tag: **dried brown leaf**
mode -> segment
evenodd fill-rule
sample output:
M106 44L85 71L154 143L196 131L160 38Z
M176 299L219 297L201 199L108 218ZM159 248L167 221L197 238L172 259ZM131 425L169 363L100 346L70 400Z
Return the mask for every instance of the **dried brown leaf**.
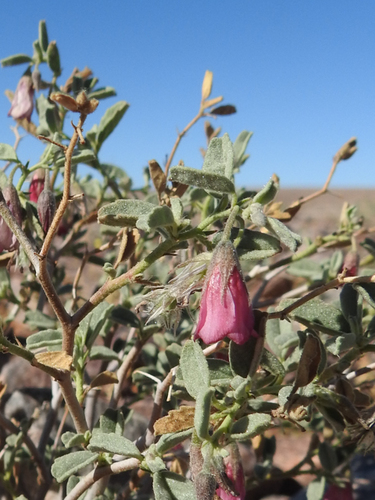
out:
M53 368L66 371L70 371L73 359L72 356L68 355L65 351L54 351L50 352L36 353L35 358L39 364Z
M156 160L151 160L150 159L149 164L150 175L156 190L159 195L160 195L165 191L166 187L167 180L163 170L162 169Z
M177 410L172 410L168 412L168 415L157 420L154 424L154 432L156 436L169 433L181 431L188 429L194 426L194 418L195 408L188 406L182 406Z
M221 116L234 114L237 111L235 106L231 105L222 105L224 106L220 106L211 110L210 109L210 114Z
M204 101L208 98L211 93L212 87L213 78L213 74L210 70L206 70L203 81L202 86L202 101Z
M98 387L109 384L114 384L119 382L117 377L113 372L109 371L105 371L100 373L96 376L94 378L91 382L90 387L91 389L97 387Z

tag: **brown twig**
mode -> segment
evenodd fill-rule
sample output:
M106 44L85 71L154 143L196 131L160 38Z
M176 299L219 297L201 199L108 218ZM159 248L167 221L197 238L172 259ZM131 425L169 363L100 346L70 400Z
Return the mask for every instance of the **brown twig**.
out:
M75 500L79 498L85 491L97 481L102 478L109 475L116 474L137 468L141 462L135 458L129 458L118 462L114 463L108 466L102 467L97 467L84 477L71 491L65 498L65 500Z
M335 279L313 290L307 294L280 311L270 312L267 317L269 319L285 319L292 311L301 306L312 299L324 293L329 290L336 288L347 283L351 284L360 283L375 283L375 274L370 276L365 276L345 277L344 275L340 275Z
M201 118L205 116L207 116L204 110L203 106L202 105L198 113L186 126L182 131L178 133L177 137L171 152L168 158L165 168L165 176L167 177L170 166L176 151L178 147L181 140L184 136L195 123Z

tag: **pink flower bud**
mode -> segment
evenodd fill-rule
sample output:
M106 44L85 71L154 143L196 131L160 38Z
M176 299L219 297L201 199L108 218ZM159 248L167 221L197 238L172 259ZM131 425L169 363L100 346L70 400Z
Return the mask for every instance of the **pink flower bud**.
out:
M356 251L349 251L345 256L342 268L340 272L346 271L346 277L358 276L359 264L360 259L359 255Z
M237 447L233 447L230 451L230 455L224 458L225 473L231 484L231 488L227 487L230 485L222 483L216 490L216 495L222 500L244 500L246 495L245 480L243 469Z
M258 334L253 330L254 324L254 318L252 308L250 304L247 289L242 276L236 252L231 242L218 243L207 272L206 278L202 293L201 304L197 328L194 337L196 339L201 338L206 345L222 340L227 337L238 344L244 344L253 336L257 338Z
M21 225L22 219L22 211L21 206L16 189L12 186L6 186L2 192L4 199L7 204L9 209L19 224ZM2 217L0 217L0 252L4 251L12 251L18 248L18 241L15 236Z
M32 78L29 76L23 76L20 80L18 84L15 92L10 110L7 116L12 116L16 120L22 119L26 118L30 122L33 109L33 100L34 92Z
M52 221L55 214L56 208L55 196L52 191L48 189L44 189L39 196L37 204L37 208L39 219L43 228L44 232L47 233Z
M41 169L36 170L32 177L30 184L29 191L29 195L30 201L37 203L39 196L43 190L44 188L45 180L45 176L44 169L40 168Z

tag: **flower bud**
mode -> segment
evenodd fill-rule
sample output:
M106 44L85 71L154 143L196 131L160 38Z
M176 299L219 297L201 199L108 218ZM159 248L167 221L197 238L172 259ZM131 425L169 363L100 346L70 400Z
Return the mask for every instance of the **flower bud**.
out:
M4 200L7 204L10 211L15 218L19 225L21 225L22 219L22 210L17 191L12 185L9 185L4 188L2 192ZM0 252L5 251L12 251L18 248L18 241L12 231L8 226L2 217L0 217Z
M29 197L30 201L37 203L39 196L43 190L44 189L45 179L44 181L45 177L44 169L40 168L41 169L36 170L32 177L30 184L29 191Z
M348 159L357 151L357 146L356 148L357 141L355 137L353 137L348 141L339 149L334 158L337 162Z
M231 242L224 242L217 245L207 272L202 294L201 305L197 327L194 337L196 339L201 338L206 345L222 340L226 337L238 344L245 344L252 336L257 338L258 334L253 330L254 324L254 317L246 286L243 279L235 248Z
M55 214L56 208L56 204L55 197L53 193L50 189L44 189L40 195L38 199L37 206L38 215L43 229L45 233L47 233L52 221Z
M20 80L18 84L13 98L11 107L8 116L12 116L16 120L27 118L26 119L30 122L33 109L33 100L34 92L32 79L30 76L24 75Z
M244 500L246 495L245 480L243 469L240 459L239 451L237 446L233 444L230 447L228 456L224 458L225 476L230 481L220 481L220 485L216 490L216 495L222 500Z
M345 276L350 277L356 276L358 275L359 265L360 258L358 253L355 251L349 251L346 255L342 266L341 273L344 271L346 272Z

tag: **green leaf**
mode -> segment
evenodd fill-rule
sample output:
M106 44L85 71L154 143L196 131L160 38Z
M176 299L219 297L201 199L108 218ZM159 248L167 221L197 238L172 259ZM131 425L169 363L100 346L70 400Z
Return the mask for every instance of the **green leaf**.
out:
M49 42L48 41L48 36L47 32L46 23L43 19L39 23L39 34L38 38L39 44L41 49L45 52L47 51Z
M93 435L87 448L91 451L96 452L105 452L122 455L128 457L133 457L142 460L143 456L135 445L128 439L122 436L115 433L104 433L96 431L93 434Z
M263 349L262 356L260 362L261 367L277 377L284 378L285 374L285 369L276 356L266 349Z
M350 332L339 336L331 337L326 340L325 344L327 351L336 356L338 356L343 352L347 351L351 348L356 344L356 335Z
M249 132L245 130L238 135L233 145L234 155L234 171L237 171L240 167L246 160L249 157L245 153L248 143L254 132Z
M277 239L270 235L262 233L258 231L245 230L237 248L237 253L241 259L250 260L261 260L273 256L281 251L280 243Z
M172 433L163 434L160 438L156 445L156 450L158 454L163 455L167 450L174 448L178 444L182 442L186 439L189 438L192 433L193 429L192 428L181 431Z
M125 422L123 413L119 410L116 410L109 408L104 412L104 414L100 416L99 420L99 424L96 425L93 432L105 433L109 434L114 433L119 436L123 435Z
M282 243L286 246L294 253L298 247L302 242L301 237L297 234L293 232L279 220L272 217L267 217L268 222L267 227L279 238Z
M115 306L111 312L110 319L114 322L126 326L130 325L135 328L140 328L141 324L139 319L131 310L119 305L120 306Z
M114 360L119 361L119 358L117 353L111 349L105 346L101 345L94 345L90 350L90 355L89 353L90 360L102 360L109 361Z
M248 376L254 364L258 365L259 357L260 357L263 344L263 340L258 337L251 337L245 344L241 345L231 341L229 347L229 357L231 369L235 375L239 375L244 378Z
M201 390L209 387L209 370L207 361L200 346L196 341L188 340L185 344L182 350L180 362L180 365L185 385L188 392L192 397L196 398Z
M324 272L324 268L320 263L313 261L309 259L303 259L293 263L289 265L287 269L287 273L293 276L303 277L312 281L319 281L323 279Z
M31 350L38 349L44 347L51 348L59 350L62 345L62 334L61 330L47 329L31 335L26 339L26 347Z
M149 231L158 227L170 226L174 224L174 219L173 214L171 210L168 206L165 205L161 206L155 206L151 212L146 215L139 217L136 223L136 227L142 230Z
M106 302L102 302L91 312L81 321L75 335L75 343L79 346L83 347L85 345L90 349L99 334L111 312L114 307L113 305Z
M55 328L57 323L56 320L37 310L33 311L27 311L25 315L26 322L31 329L42 329L46 330Z
M36 106L39 118L39 124L37 128L37 134L49 136L54 133L59 131L60 121L58 114L56 105L45 97L44 94L40 94L36 101Z
M4 143L0 143L0 160L15 162L19 162L16 152L13 147L9 145Z
M96 461L99 455L98 453L93 453L89 451L76 451L68 454L57 458L52 465L51 472L56 481L60 483L64 481L77 472L81 469Z
M216 174L220 176L224 176L228 179L231 179L233 174L234 156L233 146L226 132L222 138L213 138L210 142L204 158L204 164L203 162L202 172L207 173Z
M180 360L182 349L181 345L177 344L178 343L174 343L170 345L165 349L165 354L169 364L170 368L174 367L178 365Z
M148 215L157 206L151 203L139 200L119 200L109 204L99 209L98 218L99 223L112 226L131 227L135 227L137 222L140 217Z
M79 446L86 443L86 435L84 434L79 434L72 432L69 431L62 434L61 439L62 442L66 448L70 448L72 447Z
M260 203L261 205L265 205L270 202L274 199L278 191L279 187L278 183L277 183L271 178L265 186L257 193L253 199L254 204L255 203Z
M221 193L233 193L235 189L233 182L223 175L219 175L215 173L207 172L184 166L175 166L170 169L169 181L182 183L183 184L196 186L204 189Z
M243 441L247 439L251 438L263 433L271 426L272 420L270 415L266 414L259 413L255 413L241 418L232 425L231 434L231 439L234 441Z
M342 289L340 295L340 299L341 309L346 320L349 322L351 318L357 317L358 313L358 293L356 289L350 284L345 284Z
M233 378L233 374L229 363L223 360L219 359L209 358L207 360L209 369L210 377L210 383L212 386L229 384L232 378Z
M66 491L67 494L69 494L74 488L80 482L81 478L77 476L70 476L67 482ZM79 498L79 500L81 500L82 496L82 494Z
M47 51L47 64L54 74L57 77L61 75L61 69L59 52L56 43L56 41L52 41L48 44Z
M129 107L129 104L125 101L119 101L112 106L108 109L107 109L98 126L96 137L96 153L98 153L100 149L104 142L114 130L121 120L126 111Z
M79 151L72 156L72 166L76 165L80 163L88 164L89 165L97 161L97 157L96 156L91 149L85 149ZM65 163L65 158L66 157L62 156L55 162L55 166L59 168L63 167Z
M29 56L24 54L17 54L5 58L1 60L0 60L2 67L11 66L17 65L25 63L31 63L33 59Z
M326 479L324 476L319 479L316 479L310 482L307 488L307 500L322 500L323 498L326 486Z
M318 298L314 298L307 303L295 309L287 315L307 326L330 335L336 335L350 332L350 326L342 314L340 310ZM286 299L281 301L277 309L278 310L282 310L295 302L293 299Z
M117 95L115 89L112 87L107 86L107 87L100 88L93 91L89 93L88 97L91 99L94 98L99 100L115 96Z
M153 474L153 489L155 497L155 500L197 500L193 483L189 480L178 474L171 472L160 471Z
M371 307L375 308L375 283L356 283L358 284L353 284L353 287L363 298Z
M205 440L209 438L210 413L211 405L211 401L213 393L213 389L211 387L207 389L203 388L199 393L196 399L196 403L194 417L194 424L197 436L202 440Z

